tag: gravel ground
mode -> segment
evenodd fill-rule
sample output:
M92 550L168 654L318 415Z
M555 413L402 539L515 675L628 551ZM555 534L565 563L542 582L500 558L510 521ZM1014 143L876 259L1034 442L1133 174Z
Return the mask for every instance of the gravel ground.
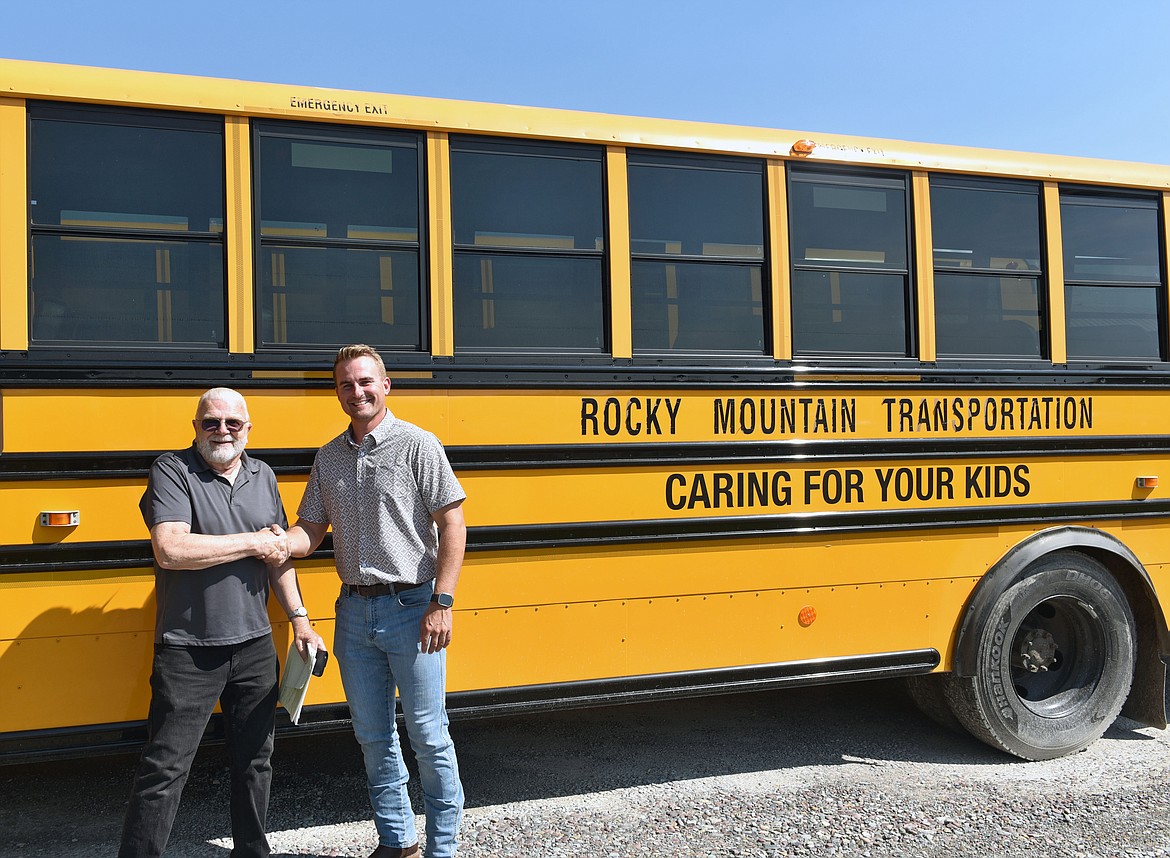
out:
M937 726L917 712L895 682L878 682L454 723L467 799L460 858L659 856L666 858L818 856L999 856L1170 857L1170 735L1120 720L1089 750L1060 760L1026 764ZM113 855L135 760L122 756L0 768L0 858ZM348 734L281 737L278 741L270 823L274 856L366 856L375 845L357 747ZM226 858L230 849L226 813L227 778L219 748L206 748L196 761L167 854L176 858Z

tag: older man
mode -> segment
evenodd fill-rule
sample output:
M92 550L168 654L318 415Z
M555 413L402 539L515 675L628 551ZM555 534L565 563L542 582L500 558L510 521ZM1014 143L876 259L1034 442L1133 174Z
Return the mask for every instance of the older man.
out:
M124 823L119 858L159 857L165 848L194 755L217 701L221 704L231 776L232 858L266 858L271 853L265 833L279 668L267 610L269 585L292 621L297 648L307 658L307 645L325 646L310 625L288 557L287 522L272 469L244 453L251 424L244 397L232 390L218 387L202 394L194 418L195 441L188 449L164 454L154 462L140 507L150 532L155 562L156 622L147 743L144 748Z

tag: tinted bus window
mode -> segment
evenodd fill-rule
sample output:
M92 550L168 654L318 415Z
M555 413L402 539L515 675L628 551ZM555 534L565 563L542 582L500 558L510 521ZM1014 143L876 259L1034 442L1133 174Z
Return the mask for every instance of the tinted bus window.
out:
M930 182L937 348L939 356L1013 357L1040 358L1042 354L1040 199L1038 186L935 177Z
M280 348L336 346L350 342L364 342L388 349L419 350L423 348L423 308L420 265L420 166L417 135L306 127L266 123L257 126L257 160L256 173L259 246L257 265L257 328L261 345Z
M1162 292L1160 223L1156 199L1098 195L1061 190L1061 217L1065 279L1067 349L1069 358L1106 358L1159 359L1162 352Z
M907 179L901 174L842 173L795 169L790 172L789 196L792 267L793 343L797 353L826 352L906 356L910 354L909 321L911 309L907 217Z
M29 186L32 253L30 268L31 343L37 345L85 343L223 348L226 343L224 249L224 157L223 120L149 112L35 105L30 108Z
M605 349L603 287L604 239L602 150L593 148L544 146L469 140L451 142L452 221L454 236L454 324L456 349L489 351L560 350L599 352Z
M643 352L667 352L679 350L761 352L765 349L763 298L764 228L763 164L717 159L685 159L649 153L630 157L628 170L632 269L633 348Z

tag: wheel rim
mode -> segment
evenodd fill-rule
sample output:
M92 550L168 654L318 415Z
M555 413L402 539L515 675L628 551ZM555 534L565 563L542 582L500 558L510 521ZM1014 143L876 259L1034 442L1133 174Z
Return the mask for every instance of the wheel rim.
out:
M1024 618L1013 637L1011 655L1011 677L1017 696L1024 707L1042 717L1057 718L1078 710L1093 695L1103 674L1107 642L1105 629L1094 611L1081 600L1066 596L1060 596L1041 601Z

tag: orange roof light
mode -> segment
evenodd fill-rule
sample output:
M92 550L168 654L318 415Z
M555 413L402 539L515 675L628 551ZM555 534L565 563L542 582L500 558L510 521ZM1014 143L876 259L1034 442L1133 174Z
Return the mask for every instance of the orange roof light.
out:
M811 154L817 146L815 142L807 138L796 141L791 148L791 154L801 156L806 156Z

